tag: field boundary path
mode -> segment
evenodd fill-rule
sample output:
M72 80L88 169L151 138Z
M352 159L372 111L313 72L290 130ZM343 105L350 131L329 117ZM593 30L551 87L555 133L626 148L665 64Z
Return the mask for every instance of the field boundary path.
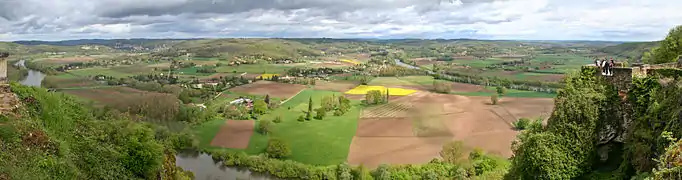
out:
M292 96L281 102L280 105L281 105L285 103L298 95L302 92L310 88L306 88L304 89L303 89L298 92Z

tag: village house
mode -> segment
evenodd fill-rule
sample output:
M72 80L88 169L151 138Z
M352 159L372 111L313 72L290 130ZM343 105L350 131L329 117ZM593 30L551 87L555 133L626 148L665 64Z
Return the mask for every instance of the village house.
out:
M246 105L246 107L251 108L253 105L253 100L247 98L241 97L238 98L230 102L231 105Z

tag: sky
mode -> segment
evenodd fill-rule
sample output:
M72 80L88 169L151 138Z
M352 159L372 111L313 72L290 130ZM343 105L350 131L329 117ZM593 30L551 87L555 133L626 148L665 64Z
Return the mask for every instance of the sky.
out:
M525 40L596 40L619 41L651 41L663 39L669 30L675 26L682 25L681 0L0 0L0 41L31 40L103 39L124 38L222 38L251 37L304 38L380 38L455 39L459 38Z

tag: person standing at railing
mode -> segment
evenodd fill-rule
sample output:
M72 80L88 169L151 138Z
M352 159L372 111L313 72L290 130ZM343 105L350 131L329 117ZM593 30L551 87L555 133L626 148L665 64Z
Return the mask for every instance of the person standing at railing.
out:
M609 63L609 71L607 75L612 76L613 76L613 67L616 66L616 63L613 59L612 57L611 60Z

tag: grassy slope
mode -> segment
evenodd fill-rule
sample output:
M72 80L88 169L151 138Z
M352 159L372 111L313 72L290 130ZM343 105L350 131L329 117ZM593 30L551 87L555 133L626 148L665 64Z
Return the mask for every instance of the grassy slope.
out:
M353 101L351 110L342 116L334 116L330 112L324 120L314 120L302 122L297 121L298 116L302 115L301 109L307 109L308 99L312 96L316 109L322 97L330 95L342 95L338 92L310 90L305 90L285 103L279 108L263 116L261 119L272 120L275 116L282 115L282 123L274 124L271 136L283 139L289 143L293 153L289 159L309 164L324 165L338 164L346 161L350 143L355 133L360 110L359 101ZM209 143L218 131L224 120L216 120L200 125L195 129L200 140L200 147L209 147ZM254 132L250 142L249 147L245 151L250 154L258 154L264 152L267 142L268 137L264 135Z
M95 122L87 109L72 99L58 94L50 93L41 88L31 88L17 85L13 85L12 90L21 97L33 97L37 99L36 105L40 106L41 111L30 116L26 113L22 119L13 119L7 122L0 122L0 146L2 150L0 154L0 179L4 175L10 179L95 179L102 178L107 172L109 178L124 179L130 178L128 172L122 171L122 162L112 160L119 155L121 146L95 137L105 135L107 130L94 128ZM47 140L35 140L40 146L34 146L26 145L26 141L22 142L22 138L26 138L29 133L35 133L45 132ZM111 128L118 125L114 122L98 122L102 128ZM50 153L46 149L57 149L58 154ZM110 168L105 171L98 171L105 167Z
M174 45L174 48L188 50L188 52L195 53L197 58L207 54L211 54L214 52L220 52L221 56L231 59L231 57L238 56L247 55L262 54L268 57L296 57L300 56L299 51L303 54L314 54L319 53L319 51L312 49L307 45L297 42L278 39L208 39L202 40L185 41Z
M643 53L659 45L660 41L656 41L654 42L639 42L625 43L613 46L610 46L599 49L600 52L602 52L613 55L621 57L629 57L633 59L638 59L642 57Z

